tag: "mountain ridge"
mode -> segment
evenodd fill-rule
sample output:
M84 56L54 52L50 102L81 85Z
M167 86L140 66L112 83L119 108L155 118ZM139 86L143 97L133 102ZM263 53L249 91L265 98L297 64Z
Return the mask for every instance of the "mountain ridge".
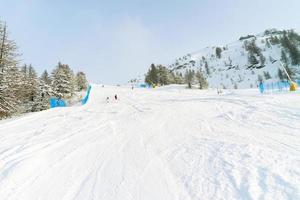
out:
M292 30L286 30L268 29L263 32L253 35L242 36L236 41L220 47L214 46L206 47L176 59L173 63L168 66L169 70L182 76L188 70L199 71L199 70L203 72L209 84L209 87L228 88L252 88L256 86L261 82L270 81L278 81L286 78L279 60L283 63L294 79L298 79L300 76L300 37L299 33Z

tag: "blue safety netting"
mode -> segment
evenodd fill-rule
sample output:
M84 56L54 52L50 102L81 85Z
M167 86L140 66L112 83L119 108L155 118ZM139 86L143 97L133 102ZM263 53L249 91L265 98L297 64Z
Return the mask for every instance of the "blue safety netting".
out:
M138 87L143 88L150 88L151 86L152 85L145 83L141 83L143 84L139 84Z
M91 89L91 86L88 86L87 92L85 97L84 98L81 103L82 103L82 105L86 104L89 98L90 93Z
M50 98L50 108L61 107L66 107L67 105L65 101L61 99L54 98Z
M260 92L263 93L267 92L284 91L289 91L290 87L290 82L288 81L281 81L277 82L265 83L260 83L258 87ZM296 80L295 82L299 85L300 85L300 80Z

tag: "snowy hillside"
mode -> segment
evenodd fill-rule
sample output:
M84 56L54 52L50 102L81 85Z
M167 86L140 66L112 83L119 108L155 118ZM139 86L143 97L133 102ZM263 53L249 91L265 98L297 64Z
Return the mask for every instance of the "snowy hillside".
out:
M14 119L0 121L0 199L7 200L121 200L183 200L216 199L300 199L300 103L299 105L300 93L283 93L275 95L260 95L257 90L236 90L218 96L215 91L186 90L181 87L173 86L156 89L133 89L118 87L102 87L94 85L90 100L85 106L53 109L31 114ZM106 102L106 97L118 94L119 101Z
M278 81L283 78L279 74L279 69L282 70L279 60L281 60L293 73L294 78L300 78L300 37L295 31L289 32L279 31L274 29L270 29L261 34L242 37L237 41L222 47L208 47L197 52L179 58L172 64L168 68L174 72L184 74L187 69L190 69L196 71L201 70L205 75L209 83L209 86L213 88L253 88L257 86L260 80L265 81ZM282 39L286 35L286 41Z

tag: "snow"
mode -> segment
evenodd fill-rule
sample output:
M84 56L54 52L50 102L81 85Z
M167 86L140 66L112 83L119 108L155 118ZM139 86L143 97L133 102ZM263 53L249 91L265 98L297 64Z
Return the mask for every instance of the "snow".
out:
M234 90L217 95L215 90L202 91L198 90L187 90L181 87L172 86L158 89L135 89L94 85L89 102L84 106L53 109L0 122L0 198L7 200L39 200L67 200L112 199L116 200L159 199L165 200L228 199L300 199L300 122L300 92L261 95L257 90ZM117 93L120 100L107 103L106 96L113 97Z
M244 48L244 41L251 42L254 38L246 39L241 41L239 40L223 46L225 47L219 47L222 49L221 58L216 58L216 47L207 47L198 51L176 59L174 63L169 66L170 69L184 74L187 69L191 69L195 71L202 70L206 77L210 88L222 88L233 89L235 85L240 89L254 88L259 84L258 75L264 77L264 72L269 72L269 73L275 82L280 81L278 74L278 70L284 70L279 62L274 62L274 60L281 60L281 51L284 50L288 54L284 48L280 45L272 45L268 47L265 41L272 36L280 36L280 34L272 34L267 36L263 34L256 35L255 43L261 50L262 55L265 57L265 66L261 68L249 68L250 65L248 60L249 52ZM296 72L296 80L299 76L299 66L294 66L290 65L288 66ZM205 63L206 61L211 74L207 74L205 67ZM258 64L257 67L262 64Z

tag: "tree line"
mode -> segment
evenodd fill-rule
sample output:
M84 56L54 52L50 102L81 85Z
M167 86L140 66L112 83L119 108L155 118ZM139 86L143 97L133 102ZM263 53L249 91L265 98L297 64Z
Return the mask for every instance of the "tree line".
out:
M72 69L66 64L58 63L54 70L49 74L47 70L46 70L39 76L32 65L24 65L20 67L20 64L18 50L15 41L11 40L8 33L6 24L0 21L0 119L8 117L17 114L31 112L41 111L49 108L49 101L51 97L67 99L72 98L76 91L86 90L88 83L84 72L79 72L75 75Z
M204 74L201 69L195 72L194 70L187 69L184 74L183 74L179 72L174 73L174 71L168 69L167 67L160 65L151 64L151 65L148 71L145 76L145 82L153 86L160 85L160 86L172 84L187 84L188 88L192 88L193 83L194 84L198 84L199 85L199 89L204 89L208 88L208 83Z

